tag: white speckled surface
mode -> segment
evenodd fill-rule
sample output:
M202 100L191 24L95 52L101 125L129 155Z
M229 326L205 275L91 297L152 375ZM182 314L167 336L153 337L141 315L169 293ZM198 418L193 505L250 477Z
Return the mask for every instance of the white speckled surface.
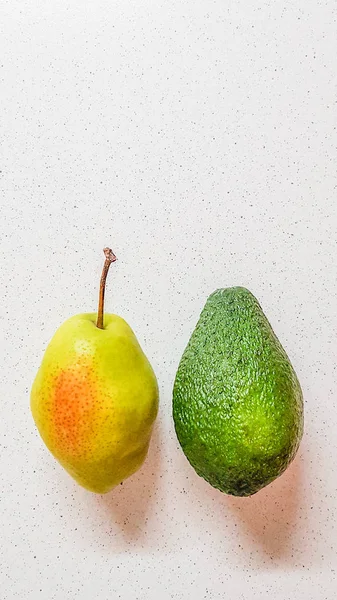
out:
M337 446L336 188L337 132L335 41L337 12L335 1L256 2L115 0L79 1L3 0L2 62L4 73L2 188L4 196L1 218L1 345L2 355L0 440L1 444L1 551L0 587L2 600L224 600L332 600L336 598ZM304 389L307 429L297 460L284 476L251 499L232 499L220 494L196 476L179 450L170 416L171 388L179 358L208 294L218 287L241 284L255 292L292 360ZM73 313L95 309L102 247L109 243L120 257L108 282L107 308L124 316L132 325L156 371L161 389L160 415L149 458L142 470L108 497L95 496L79 488L55 462L40 441L29 412L29 389L47 343L59 324Z

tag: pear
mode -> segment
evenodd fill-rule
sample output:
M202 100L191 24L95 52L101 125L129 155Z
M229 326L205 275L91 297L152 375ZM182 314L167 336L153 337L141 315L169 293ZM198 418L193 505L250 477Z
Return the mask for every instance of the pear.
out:
M104 248L105 260L100 285L98 313L80 314L72 317L63 323L48 345L31 391L31 410L35 423L44 442L55 458L80 485L93 492L105 494L139 469L146 457L153 427L158 409L158 387L155 375L132 330L124 319L114 314L104 314L104 299L106 279L110 264L117 259L111 249Z

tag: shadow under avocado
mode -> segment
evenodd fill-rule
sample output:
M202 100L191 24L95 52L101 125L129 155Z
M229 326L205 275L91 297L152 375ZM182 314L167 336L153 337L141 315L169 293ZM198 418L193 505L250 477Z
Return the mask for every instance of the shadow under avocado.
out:
M254 544L252 556L254 562L254 548L259 556L255 555L256 560L261 560L261 550L265 557L280 564L290 563L294 565L298 562L296 547L294 547L294 540L298 539L299 530L302 526L306 503L303 480L304 476L304 459L298 455L282 476L253 496L246 498L242 498L227 496L225 502L226 506L238 517L237 522L242 527L245 538L245 547L252 543Z

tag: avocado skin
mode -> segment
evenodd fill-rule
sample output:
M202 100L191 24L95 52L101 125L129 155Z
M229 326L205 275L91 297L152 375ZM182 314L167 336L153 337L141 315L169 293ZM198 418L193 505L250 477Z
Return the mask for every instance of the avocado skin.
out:
M177 436L185 455L196 472L214 487L225 493L236 496L251 496L282 474L294 458L303 434L303 401L301 388L291 363L263 312L256 298L246 288L234 287L216 290L208 299L179 364L173 390L173 417Z

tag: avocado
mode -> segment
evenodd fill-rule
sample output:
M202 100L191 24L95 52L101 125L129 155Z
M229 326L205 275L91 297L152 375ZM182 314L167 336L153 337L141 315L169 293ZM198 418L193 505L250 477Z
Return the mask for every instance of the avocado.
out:
M303 432L303 401L301 387L290 361L256 299L251 292L241 286L215 290L208 299L181 359L176 375L173 392L173 417L177 436L185 455L196 472L213 486L223 492L236 496L251 496L282 474L295 457Z

